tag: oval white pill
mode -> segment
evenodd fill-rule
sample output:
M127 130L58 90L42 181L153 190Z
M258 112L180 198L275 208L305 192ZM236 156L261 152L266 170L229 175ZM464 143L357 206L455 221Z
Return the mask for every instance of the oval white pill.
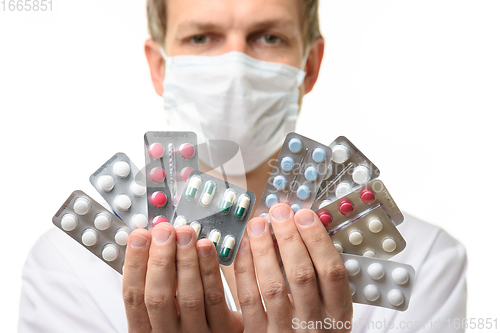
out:
M339 253L343 253L343 248L341 244L337 242L334 242L334 245L336 249Z
M75 201L73 208L76 214L80 215L84 215L88 213L90 211L91 205L89 201L83 198L80 198Z
M78 225L78 221L77 217L71 214L66 214L62 217L61 222L61 228L66 231L73 231L76 227Z
M349 281L350 290L351 292L351 296L353 296L356 292L357 289L355 284L353 282Z
M146 186L143 185L136 182L133 182L130 186L130 190L136 197L140 197L144 195L146 192Z
M352 244L356 246L362 243L363 239L363 238L362 234L358 231L352 231L349 235L349 242Z
M97 215L94 220L94 226L99 230L105 230L109 228L111 224L111 220L109 216L108 215L104 213L101 213Z
M123 161L118 161L114 163L113 167L113 171L118 177L122 178L126 178L130 173L130 166L127 162Z
M350 184L343 182L338 185L337 186L335 190L335 194L337 198L340 198L352 192L353 190Z
M126 195L120 195L115 198L114 203L115 206L118 210L126 212L124 211L126 211L130 208L132 203L130 198Z
M138 229L142 229L146 227L148 223L148 220L146 216L142 214L135 214L132 218L131 220L132 226Z
M332 150L332 160L336 163L344 163L349 157L349 149L346 147L342 145L336 145Z
M373 233L379 233L383 228L383 224L377 217L370 219L368 222L368 226L369 230Z
M389 253L394 251L396 249L397 245L394 239L392 238L385 238L382 243L382 249L383 247L384 251L389 252Z
M185 217L183 216L179 216L175 219L174 226L175 228L182 225L186 225L187 223L187 221Z
M91 229L88 229L84 231L82 235L82 242L84 245L89 247L94 245L96 244L98 239L98 235L96 231Z
M123 246L127 245L127 243L129 235L129 230L128 230L125 228L120 228L115 234L115 242L119 245Z
M357 184L361 185L365 184L369 181L370 177L370 170L365 166L361 165L356 167L353 171L352 177L354 182Z
M370 265L367 270L369 276L374 280L379 280L385 275L385 271L383 266L379 263L374 263Z
M374 284L369 284L364 288L363 292L365 299L366 299L371 302L373 302L377 300L380 296L380 292L377 286L373 285Z
M113 177L112 177L108 175L105 175L98 178L97 184L100 189L106 192L110 192L114 187L115 184L114 181Z
M401 291L397 289L394 289L388 292L387 298L390 304L396 307L399 306L403 303L405 299L404 295Z
M376 257L376 253L372 250L367 250L363 252L363 256L365 257L369 257L374 258Z
M401 267L399 267L392 271L392 277L395 283L396 283L399 285L403 285L407 283L410 277L409 272L405 269Z
M113 261L118 257L119 253L119 251L117 247L111 244L107 244L102 251L102 256L104 260L109 262Z
M360 271L360 265L358 261L353 259L349 259L344 263L347 273L349 276L353 276L357 275Z

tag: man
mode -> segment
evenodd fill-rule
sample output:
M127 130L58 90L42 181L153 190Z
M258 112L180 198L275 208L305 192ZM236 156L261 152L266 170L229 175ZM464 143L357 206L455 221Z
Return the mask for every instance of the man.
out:
M296 322L315 322L333 319L349 327L337 331L350 331L350 319L353 315L353 331L363 331L375 327L381 331L396 329L389 324L411 327L415 331L433 321L465 316L465 252L462 246L441 230L408 216L400 229L407 242L407 248L394 259L414 265L417 272L410 308L405 312L355 305L353 310L345 267L317 216L311 210L301 210L296 214L285 204L277 204L270 211L271 223L280 248L291 291L288 296L274 251L270 230L266 220L257 216L248 223L247 235L242 242L234 267L226 269L222 280L213 245L207 239L195 242L194 231L185 225L175 229L169 224L160 224L151 231L135 230L129 239L123 279L123 293L120 297L120 277L56 230L42 237L32 252L25 266L20 331L54 332L61 331L122 331L139 332L206 332L273 332L292 331ZM324 42L320 35L317 17L317 0L150 0L148 4L150 39L146 42L145 49L155 90L164 98L172 130L194 129L204 140L229 140L238 143L245 171L229 162L226 167L231 182L247 184L247 188L259 196L262 192L271 169L269 161L275 158L284 138L294 123L303 95L311 91L317 79L323 55ZM226 280L241 309L241 313L230 311L225 304ZM202 159L202 170L220 176L218 164L210 156ZM195 116L177 108L192 100L198 112ZM216 160L229 160L223 145L214 147L210 153L223 155ZM242 95L253 97L239 104ZM192 128L192 119L197 119L200 124ZM84 259L74 263L77 254ZM436 325L434 331L444 331Z

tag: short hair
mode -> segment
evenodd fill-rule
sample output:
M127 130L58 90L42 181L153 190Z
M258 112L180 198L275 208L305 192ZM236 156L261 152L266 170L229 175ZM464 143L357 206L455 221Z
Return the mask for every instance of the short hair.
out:
M160 45L164 47L164 42L166 37L167 23L167 0L147 0L148 30L151 38ZM320 39L321 35L319 24L319 15L318 11L319 7L319 0L298 0L301 4L302 8L301 13L303 38L305 42L305 45L309 45L319 37Z

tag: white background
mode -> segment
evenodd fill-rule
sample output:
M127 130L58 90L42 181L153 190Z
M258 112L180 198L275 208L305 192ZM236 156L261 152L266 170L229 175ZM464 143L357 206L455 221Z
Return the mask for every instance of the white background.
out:
M373 1L343 1L323 0L321 10L322 28L327 44L322 72L314 92L306 96L297 131L328 144L339 135L347 135L381 170L381 177L402 210L442 227L466 246L468 257L468 317L498 317L498 260L495 256L500 232L498 210L500 159L498 155L500 97L500 2L495 0ZM81 189L96 197L87 177L104 161L118 151L123 151L136 161L142 161L142 135L146 130L163 130L162 100L154 93L143 51L143 42L147 36L144 0L54 1L52 12L0 12L0 101L1 121L2 229L0 278L2 289L0 308L2 333L16 331L22 266L30 248L45 231L52 228L51 217L73 189Z

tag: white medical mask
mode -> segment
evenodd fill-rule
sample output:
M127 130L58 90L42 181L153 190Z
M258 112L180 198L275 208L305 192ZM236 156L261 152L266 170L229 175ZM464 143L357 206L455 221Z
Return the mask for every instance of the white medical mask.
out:
M209 149L200 151L200 160L214 169L223 166L222 172L231 175L241 175L253 170L272 156L281 146L287 134L295 129L299 106L299 88L305 78L305 72L295 67L278 63L261 61L239 52L232 52L216 56L180 56L168 57L162 52L166 62L163 96L169 130L182 131L192 131L197 134L199 143L207 143Z

